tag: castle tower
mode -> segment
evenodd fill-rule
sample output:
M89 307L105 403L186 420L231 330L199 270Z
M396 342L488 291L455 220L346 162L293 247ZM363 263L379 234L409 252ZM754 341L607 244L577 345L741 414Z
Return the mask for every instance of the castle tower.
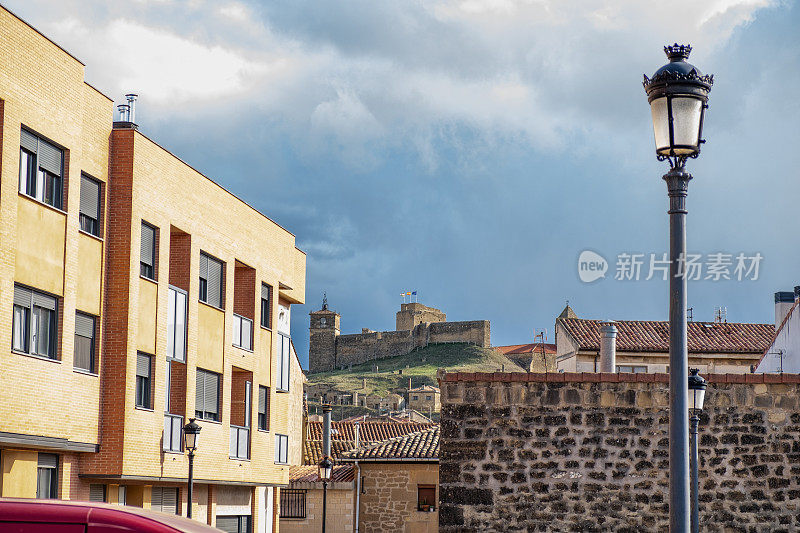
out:
M340 315L334 311L328 310L327 299L325 295L321 310L309 312L310 320L309 369L310 373L327 371L335 369L336 361L336 338L340 333Z
M396 331L413 330L418 324L425 323L429 323L446 322L446 315L438 309L426 306L422 304L414 302L415 303L401 303L401 310L396 313Z

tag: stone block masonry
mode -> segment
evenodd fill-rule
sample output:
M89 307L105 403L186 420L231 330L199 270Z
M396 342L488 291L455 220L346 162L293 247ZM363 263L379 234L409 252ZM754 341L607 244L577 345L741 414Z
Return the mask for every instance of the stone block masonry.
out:
M490 374L441 373L439 377L442 395L440 470L440 531L666 531L668 527L668 376L664 374ZM705 409L701 417L699 443L700 522L702 531L800 531L800 375L723 375L710 375Z

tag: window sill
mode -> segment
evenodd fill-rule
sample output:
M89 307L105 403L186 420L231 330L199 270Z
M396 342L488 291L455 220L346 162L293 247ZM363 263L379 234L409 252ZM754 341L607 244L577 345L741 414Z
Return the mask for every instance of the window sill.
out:
M12 353L40 360L45 361L61 364L61 360L56 358L52 358L45 356L29 353L24 352L12 349Z
M270 432L270 430L268 429L264 429L258 428L257 431L262 433L269 434Z
M162 449L162 451L164 454L175 455L180 455L182 456L186 454L182 451L166 450Z
M81 234L96 240L102 243L105 240L101 237L93 234L89 232L83 230L79 228L79 234Z
M93 377L98 377L99 375L98 373L92 372L88 370L77 368L73 368L73 372L79 374L85 375Z
M157 280L155 279L150 278L141 274L139 275L140 279L153 283L157 285Z
M245 458L233 457L229 456L229 459L232 460L244 462L250 462L250 458Z
M20 196L36 203L48 209L56 212L66 216L67 212L61 209L41 201L36 198L25 193L21 191L18 191L19 196Z
M246 352L250 353L254 353L254 351L253 349L249 349L244 347L233 344L232 345L233 347Z
M210 419L206 419L200 418L195 417L195 421L198 423L209 423L221 425L223 423L220 421L215 421Z
M284 466L289 466L289 463L274 462L275 465Z
M225 311L225 309L220 307L215 306L211 304L198 299L198 303L202 304L213 309L220 311L224 313Z
M289 389L281 389L275 388L275 392L278 393L288 393L290 392Z
M155 411L151 408L148 408L140 406L136 405L134 409L151 413Z
M261 329L271 332L273 331L271 327L265 326L262 323L260 326Z

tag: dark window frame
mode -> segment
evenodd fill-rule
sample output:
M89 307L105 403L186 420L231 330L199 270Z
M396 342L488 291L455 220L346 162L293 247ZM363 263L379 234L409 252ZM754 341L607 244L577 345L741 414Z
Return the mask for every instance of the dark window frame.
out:
M428 512L423 510L423 505L427 505L431 508L435 509L437 507L436 503L436 485L426 485L422 484L418 486L418 496L417 511ZM422 503L428 501L429 498L431 503Z
M153 410L153 396L152 392L153 386L153 370L154 356L143 352L137 352L137 361L135 389L135 404L137 408ZM138 367L139 357L147 357L149 361L148 368L148 376L140 375Z
M23 127L21 131L19 172L18 183L19 193L63 212L66 203L65 198L65 187L66 183L65 168L66 150L41 136ZM41 152L57 150L60 164L57 174L52 168L48 169L47 158L42 159ZM35 138L37 147L35 152L23 145L27 143L24 139L26 135ZM28 157L28 164L25 169L24 190L22 177L23 171L23 151ZM42 191L38 190L40 179Z
M269 431L270 399L270 388L263 385L259 385L258 417L258 429L262 431ZM262 403L261 399L262 391L264 395L264 402Z
M54 499L58 498L58 481L59 459L57 454L39 453L39 457L37 463L37 484L36 499ZM49 494L45 495L42 494L42 490L41 482L43 474L49 475ZM50 458L55 457L54 466L42 464L44 457Z
M97 374L97 327L98 319L93 315L79 311L76 311L75 346L75 352L73 356L73 367L78 370L86 371L92 374ZM78 337L84 338L88 338L90 342L89 364L89 368L77 366L75 362L78 360L77 353L79 342ZM92 320L92 337L89 338L79 334L77 326L78 318L80 316Z
M103 183L85 173L81 173L81 189L79 193L81 202L79 209L79 224L81 231L87 233L96 237L100 237L101 230L101 226L100 222L103 216L102 210L103 204L102 200L103 194ZM83 212L84 184L84 180L92 182L97 185L97 219Z
M272 286L262 281L262 288L260 310L261 314L260 319L261 328L272 329L272 308L273 290ZM265 288L267 293L267 298L264 298Z
M159 231L158 227L142 220L140 238L143 238L145 227L151 229L153 233L152 246L152 264L149 264L143 260L140 252L140 276L151 281L157 281L157 273L158 243Z
M195 418L202 420L217 422L221 422L221 405L222 375L219 373L200 368L196 368L196 382L202 377L203 380L202 389L198 385L196 390L195 413ZM205 381L209 376L216 377L217 383L217 392L216 413L202 409L198 410L197 397L201 390L202 390L203 400L202 408L206 406L205 393Z
M30 292L26 305L21 305L17 302L13 302L12 315L12 351L51 360L59 360L59 331L61 306L59 297L19 284L14 284L14 297L16 301L18 290L22 292ZM40 353L37 346L39 342L37 336L41 327L39 323L43 312L47 314L47 330L48 336L46 353ZM23 343L20 348L17 344L16 325L17 315L17 309L23 310ZM52 309L35 304L38 295L41 301L52 300ZM33 328L35 321L37 327Z
M200 271L198 275L199 279L199 301L218 309L225 310L225 295L226 273L226 262L201 250L200 253ZM212 263L218 264L220 272L219 277L219 306L209 297L209 270ZM206 264L206 278L203 277L203 258L205 258Z
M280 494L280 518L297 519L306 519L307 490L303 489L281 489Z
M275 464L279 464L283 465L288 464L288 435L276 433L275 460ZM285 442L285 447L280 444L281 442ZM280 451L283 450L283 453Z

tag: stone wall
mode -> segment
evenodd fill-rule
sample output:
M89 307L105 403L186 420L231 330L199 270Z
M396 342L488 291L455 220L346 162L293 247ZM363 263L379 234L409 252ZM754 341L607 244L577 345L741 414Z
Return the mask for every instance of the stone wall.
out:
M440 469L440 531L666 531L668 527L668 376L664 374L450 374L441 374L442 402ZM707 375L710 381L700 425L700 522L704 531L794 531L800 529L800 375L724 375Z
M401 310L396 313L396 330L410 330L422 323L446 322L446 314L438 309L426 306L422 304L414 302L415 303L402 303Z
M354 529L354 496L353 483L337 483L333 485L343 485L347 487L342 489L328 487L327 496L326 523L326 531L333 533L352 533ZM306 490L306 518L280 518L280 533L299 533L313 531L322 531L322 508L323 492L321 483L307 483L301 485L310 487Z
M311 334L310 347L309 372L319 372L360 364L371 361L408 354L414 349L437 343L469 343L484 347L490 346L490 321L469 321L463 322L422 323L411 330L407 330L341 335L336 336L319 333ZM333 356L326 354L326 350L333 350Z
M434 463L379 463L361 462L360 467L363 478L363 492L360 503L359 530L366 532L399 532L418 533L438 531L438 512L423 512L417 510L418 485L438 486L438 466Z

